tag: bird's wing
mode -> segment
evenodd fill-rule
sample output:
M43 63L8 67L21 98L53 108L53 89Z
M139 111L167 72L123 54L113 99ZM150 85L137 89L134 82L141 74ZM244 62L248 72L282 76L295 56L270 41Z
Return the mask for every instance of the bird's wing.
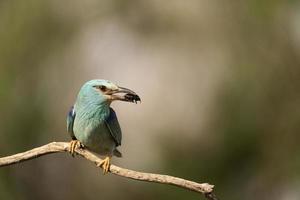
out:
M67 116L67 130L73 140L76 140L76 138L74 134L73 127L75 119L76 114L75 111L74 106L72 106Z
M110 110L110 114L106 120L105 121L106 124L109 130L117 145L117 146L121 145L122 135L121 129L115 112L111 107Z

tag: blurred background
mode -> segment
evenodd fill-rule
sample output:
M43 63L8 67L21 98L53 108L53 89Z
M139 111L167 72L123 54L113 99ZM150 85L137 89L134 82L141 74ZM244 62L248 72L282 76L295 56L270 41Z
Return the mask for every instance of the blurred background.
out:
M96 78L107 79L137 92L142 98L142 104L115 103L111 105L117 111L123 132L122 159L114 158L112 162L123 167L141 171L168 174L200 182L215 184L215 192L220 199L243 200L257 199L292 200L300 199L300 86L300 2L295 0L255 1L215 1L191 0L187 1L105 0L69 1L47 0L43 1L33 0L21 1L0 1L0 157L27 150L54 141L70 141L66 129L66 114L75 100L78 90L85 81ZM134 181L112 175L103 176L101 170L82 158L63 153L45 156L37 159L0 169L0 199L19 200L51 199L55 200L76 199L205 199L201 195L175 187Z

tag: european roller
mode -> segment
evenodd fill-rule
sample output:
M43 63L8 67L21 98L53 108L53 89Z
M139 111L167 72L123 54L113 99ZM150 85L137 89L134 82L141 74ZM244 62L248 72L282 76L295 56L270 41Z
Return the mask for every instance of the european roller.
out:
M96 153L105 157L99 165L103 168L103 174L107 173L109 170L111 157L114 156L120 157L123 155L118 151L117 146L121 145L122 135L121 129L115 112L110 106L113 101L118 101L135 102L140 101L140 97L136 93L129 89L118 86L110 81L106 80L99 79L95 80L91 80L85 83L81 88L79 92L75 103L72 107L67 117L67 130L73 140L70 143L70 151L73 156L76 147L82 146Z

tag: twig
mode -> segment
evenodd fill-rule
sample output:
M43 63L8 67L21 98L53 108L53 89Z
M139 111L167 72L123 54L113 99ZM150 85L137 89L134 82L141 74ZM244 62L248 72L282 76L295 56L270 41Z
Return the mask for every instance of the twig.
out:
M132 179L143 181L154 182L164 184L168 184L187 189L200 193L204 194L205 197L210 200L217 200L216 196L212 193L214 186L207 183L198 183L180 178L175 177L167 175L156 174L140 172L135 171L123 168L111 164L109 171L113 174L125 177ZM5 157L0 158L0 167L11 165L21 162L39 157L48 154L63 152L68 152L70 147L69 143L63 142L53 142L43 146L21 153ZM102 161L101 159L89 151L81 148L77 148L75 152L83 157L97 165Z

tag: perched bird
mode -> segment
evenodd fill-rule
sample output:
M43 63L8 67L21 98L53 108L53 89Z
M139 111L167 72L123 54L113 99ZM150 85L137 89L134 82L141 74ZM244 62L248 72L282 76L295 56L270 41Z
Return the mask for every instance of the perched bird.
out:
M121 129L115 112L110 106L112 102L117 100L137 103L141 98L134 92L126 88L120 87L113 83L106 80L99 79L95 80L91 80L85 83L81 88L79 92L75 103L72 107L67 117L67 130L73 140L70 143L70 151L73 157L75 148L82 146L94 152L107 157L99 164L103 169L103 173L107 173L110 166L110 160L112 156L122 157L122 154L117 150L117 146L121 145L122 135Z

